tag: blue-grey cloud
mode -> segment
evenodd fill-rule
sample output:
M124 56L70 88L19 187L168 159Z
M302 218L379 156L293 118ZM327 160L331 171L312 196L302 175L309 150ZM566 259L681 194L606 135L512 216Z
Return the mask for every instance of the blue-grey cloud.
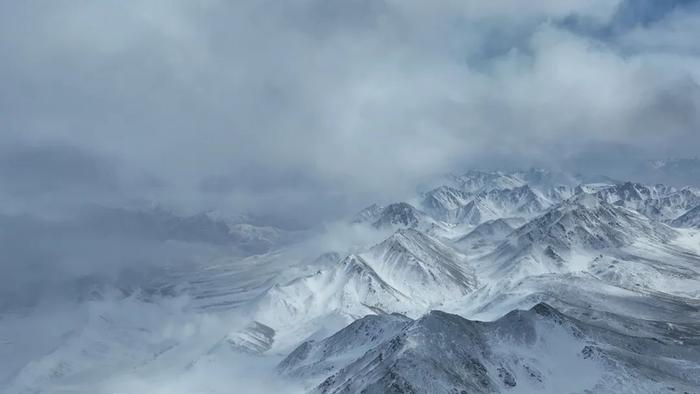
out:
M87 202L154 201L188 211L208 209L251 212L314 222L357 207L369 199L403 195L421 177L463 166L518 165L586 166L580 158L597 152L600 146L623 146L641 160L659 155L689 156L699 143L698 47L692 30L700 16L696 1L534 1L524 10L513 1L427 3L412 1L304 1L282 4L266 1L211 1L197 3L156 1L147 3L119 2L5 2L0 7L2 145L32 147L34 153L3 150L4 178L30 154L42 156L18 170L26 176L9 180L8 188L42 204L64 199L36 198L74 189ZM51 153L65 146L75 152ZM610 160L621 168L631 163Z

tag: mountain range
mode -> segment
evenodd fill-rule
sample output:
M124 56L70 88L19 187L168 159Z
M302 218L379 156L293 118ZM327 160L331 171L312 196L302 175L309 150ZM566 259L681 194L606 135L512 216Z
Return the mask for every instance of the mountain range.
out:
M357 215L352 223L394 230L387 240L367 249L368 259L382 267L372 270L388 285L409 296L404 301L418 309L398 304L390 307L375 300L361 302L368 310L368 317L349 316L350 325L327 337L312 336L297 347L277 366L281 375L304 382L310 392L422 393L533 392L696 392L698 388L700 326L700 240L696 233L700 194L696 188L614 181L586 183L582 178L540 170L507 173L475 171L449 177L447 182L404 202L371 206ZM451 270L433 271L435 260L453 262ZM452 272L470 272L469 280L455 281ZM409 234L414 249L403 244ZM370 294L392 298L379 290ZM413 262L430 269L416 270ZM406 255L406 249L424 252Z
M148 237L185 242L233 245L247 253L213 259L192 270L169 272L156 283L192 298L198 313L234 314L244 322L213 338L202 351L188 350L188 370L239 355L276 360L275 375L308 393L562 393L696 393L700 387L700 190L692 186L635 183L603 177L589 178L553 171L534 169L507 172L470 171L441 178L438 185L399 201L372 204L343 222L344 232L325 234L323 239L341 239L349 234L371 235L345 249L330 247L339 243L316 242L314 248L300 246L309 235L232 221L210 214L181 217L166 211L103 211L94 216L104 232L146 231ZM7 387L10 392L31 391L31 378L41 382L62 382L90 366L82 357L79 365L69 356L86 352L74 341L59 346L39 362L23 366ZM177 352L182 343L154 344L155 355L138 360L148 366Z

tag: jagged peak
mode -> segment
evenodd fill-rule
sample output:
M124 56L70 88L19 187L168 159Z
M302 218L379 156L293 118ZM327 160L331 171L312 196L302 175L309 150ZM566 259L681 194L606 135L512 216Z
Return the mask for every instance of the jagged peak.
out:
M396 231L383 241L371 248L376 253L383 253L387 250L398 250L403 253L414 255L414 257L419 257L415 254L421 254L418 250L423 250L428 249L436 251L438 250L442 251L446 247L441 242L418 230L411 228L404 228Z
M447 194L462 195L466 192L464 192L454 187L447 185L441 185L432 189L425 193L425 195Z
M399 229L387 238L387 240L394 240L399 241L410 240L414 241L423 240L428 238L428 236L420 231L412 228L403 228Z
M387 205L381 212L377 220L372 225L376 227L380 227L398 224L411 227L418 225L423 216L422 212L412 205L406 202L397 202Z
M408 323L414 320L400 313L384 313L382 314L369 314L355 320L344 328L329 337L330 340L344 336L348 333L353 333L358 331L364 327L369 327L389 321L404 322Z
M417 208L410 204L406 202L396 202L388 205L382 210L382 214L389 214L393 212L419 212Z
M341 260L340 264L347 265L356 265L367 266L367 262L360 256L356 254L350 254Z
M457 324L461 326L467 326L478 322L466 319L458 315L449 313L439 310L431 310L419 318L412 323L412 327L425 327L433 329L440 327L445 327Z
M567 316L563 314L555 308L545 302L539 302L528 309L515 309L510 311L494 322L494 323L499 324L515 321L529 320L536 317L555 320L560 322L561 320Z

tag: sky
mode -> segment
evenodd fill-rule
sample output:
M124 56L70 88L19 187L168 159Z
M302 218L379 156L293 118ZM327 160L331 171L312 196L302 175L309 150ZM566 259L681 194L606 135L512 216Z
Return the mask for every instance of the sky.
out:
M3 214L57 215L76 205L160 204L183 211L217 210L229 214L251 213L303 226L355 210L367 201L391 199L409 192L421 178L445 172L473 168L541 166L600 172L650 158L695 156L700 145L700 5L697 1L609 0L533 0L525 4L512 0L423 2L411 0L177 1L3 1L0 8L0 198Z

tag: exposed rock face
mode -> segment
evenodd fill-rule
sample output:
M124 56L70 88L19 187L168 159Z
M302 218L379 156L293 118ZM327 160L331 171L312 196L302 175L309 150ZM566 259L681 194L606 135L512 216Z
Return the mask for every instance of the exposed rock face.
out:
M503 392L516 387L523 392L558 392L571 389L610 392L621 390L625 392L652 392L663 389L684 391L700 384L700 377L692 373L700 358L700 342L697 337L689 343L678 344L675 334L659 339L637 337L591 325L566 315L541 302L527 311L515 310L493 322L470 321L448 313L433 311L416 320L394 315L368 316L353 323L325 340L303 343L279 365L279 371L288 376L302 377L318 383L313 391L323 393L360 392L433 393L486 393ZM662 362L654 357L661 354L672 356ZM580 373L572 375L571 368Z

